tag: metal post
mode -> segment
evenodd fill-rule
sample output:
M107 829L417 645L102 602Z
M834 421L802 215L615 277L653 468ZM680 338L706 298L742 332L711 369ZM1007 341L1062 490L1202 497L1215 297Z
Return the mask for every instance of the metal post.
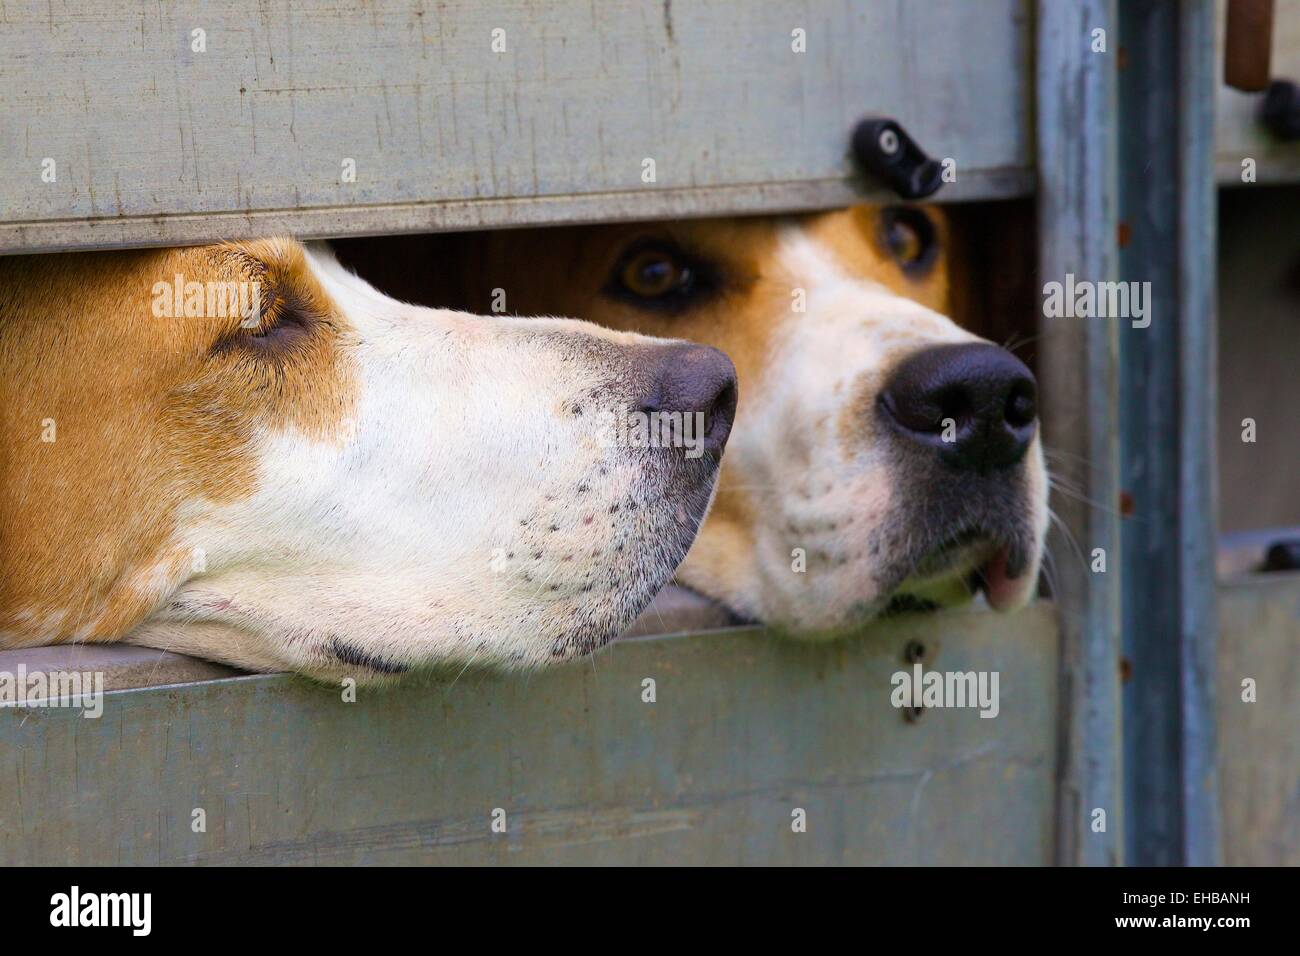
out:
M1124 644L1132 675L1124 690L1127 860L1138 865L1211 865L1220 862L1213 682L1216 627L1214 449L1215 423L1215 266L1216 202L1213 173L1213 108L1216 77L1213 0L1132 0L1121 5L1120 31L1127 61L1121 72L1120 182L1121 220L1128 239L1120 260L1124 280L1149 284L1148 318L1121 328L1122 479L1133 509L1123 526Z
M1119 687L1120 611L1118 500L1118 352L1116 322L1111 318L1043 317L1040 368L1045 384L1042 412L1046 447L1058 453L1050 463L1058 478L1071 491L1054 497L1053 506L1067 534L1054 533L1050 546L1055 557L1055 597L1059 608L1061 639L1061 730L1058 768L1056 858L1062 864L1113 865L1122 862L1123 828ZM1039 189L1040 272L1043 282L1110 281L1117 278L1115 79L1118 52L1115 6L1111 0L1039 0L1037 7L1037 130ZM1094 549L1103 549L1107 572L1092 571Z

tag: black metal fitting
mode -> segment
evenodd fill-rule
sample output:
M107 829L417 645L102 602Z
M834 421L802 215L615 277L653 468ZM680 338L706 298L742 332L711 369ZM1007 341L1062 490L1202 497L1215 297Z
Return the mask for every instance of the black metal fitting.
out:
M1273 135L1285 141L1300 139L1300 86L1289 80L1273 80L1268 87L1260 108L1260 119Z
M936 192L943 185L941 164L927 155L895 120L887 118L867 118L858 123L852 136L852 150L857 160L867 172L881 179L901 197L908 200L924 198Z

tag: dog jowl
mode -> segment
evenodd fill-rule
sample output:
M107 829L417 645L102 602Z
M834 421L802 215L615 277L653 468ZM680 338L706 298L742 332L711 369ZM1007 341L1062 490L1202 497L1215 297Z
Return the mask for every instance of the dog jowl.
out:
M949 225L942 213L928 207L865 207L805 217L714 220L502 232L395 242L382 250L349 249L368 271L416 299L482 309L503 298L511 314L571 314L622 330L685 338L721 348L734 358L743 395L715 505L677 580L729 606L740 615L811 635L834 634L890 610L946 606L982 590L1000 610L1024 603L1034 591L1047 522L1047 481L1037 423L1034 378L1020 360L951 320L951 304L965 292L950 275ZM435 251L462 257L456 269L429 270Z
M736 389L732 363L713 347L664 342L568 320L522 321L419 308L385 297L341 267L327 248L271 240L185 249L0 259L0 648L44 643L121 641L185 652L258 670L293 669L323 678L380 677L439 662L531 666L580 656L619 633L674 574L710 504L718 465L734 414ZM704 417L697 455L678 447L610 441L601 423L613 408Z

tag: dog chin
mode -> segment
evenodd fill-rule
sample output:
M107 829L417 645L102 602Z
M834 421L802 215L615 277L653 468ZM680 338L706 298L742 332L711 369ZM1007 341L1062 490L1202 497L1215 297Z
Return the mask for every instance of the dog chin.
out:
M569 585L557 585L557 579L546 578L544 591L519 590L519 581L511 585L515 598L527 596L534 606L520 608L512 621L502 628L485 627L483 633L464 642L479 649L474 663L499 668L536 668L572 661L600 649L622 634L670 581L689 550L714 500L719 459L710 453L690 460L671 450L642 450L627 456L625 463L634 463L643 477L640 485L612 506L625 526L599 548L590 565L571 569Z
M494 548L495 539L472 542L456 560L433 549L388 562L382 574L356 571L345 562L290 570L240 567L218 569L182 588L132 636L132 642L211 657L213 646L222 648L219 659L257 671L290 669L323 682L349 677L366 683L390 681L404 674L465 668L530 669L569 661L596 650L625 630L671 577L691 545L713 498L718 460L709 454L692 461L665 450L619 453L602 460L607 472L603 487L592 478L581 507L565 501L557 488L542 486L501 523L511 535L509 548Z
M484 621L472 614L460 642L460 650L447 650L442 659L450 664L508 670L541 668L575 660L599 650L626 630L670 580L691 547L714 498L719 460L708 453L697 460L684 460L678 452L641 451L629 456L644 477L639 487L623 498L617 513L628 524L602 546L585 567L575 563L563 578L549 577L521 589L520 581L510 585L512 592L485 603L506 608L516 602L515 613Z
M1024 605L1031 595L1037 574L1039 560L1037 547L1022 534L991 537L976 531L967 531L908 565L908 570L895 572L894 577L906 573L902 581L888 590L889 598L882 612L887 614L913 610L933 610L966 602L982 592L991 607L998 611L1008 611Z
M895 570L879 575L877 580L888 582L873 595L836 604L785 608L768 614L768 628L781 636L806 641L832 641L855 634L873 622L906 614L935 612L969 604L982 597L996 612L1007 612L1025 606L1034 594L1040 560L1039 548L1029 541L1005 546L990 541L975 539L940 549L920 559L897 564Z

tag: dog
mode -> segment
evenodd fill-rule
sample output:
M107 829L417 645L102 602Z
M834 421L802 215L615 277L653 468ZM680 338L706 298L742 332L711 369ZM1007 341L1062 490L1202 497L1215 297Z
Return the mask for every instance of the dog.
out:
M293 670L322 680L371 679L443 664L531 667L570 659L596 649L621 631L671 578L709 506L735 408L735 369L719 350L683 342L665 342L569 320L522 321L419 308L386 297L342 267L326 246L274 239L189 248L0 259L0 648L67 642L121 642L187 653L257 671ZM603 407L677 410L704 418L699 453L617 445L600 431Z
M411 301L519 315L571 314L616 329L684 338L718 347L734 358L743 395L715 506L678 575L678 582L727 606L736 616L809 637L837 636L885 613L957 605L981 590L999 611L1021 606L1035 591L1048 521L1048 481L1037 423L1035 379L1022 361L951 319L964 260L953 251L950 216L933 206L864 206L813 215L569 227L343 243L344 256L378 284Z

